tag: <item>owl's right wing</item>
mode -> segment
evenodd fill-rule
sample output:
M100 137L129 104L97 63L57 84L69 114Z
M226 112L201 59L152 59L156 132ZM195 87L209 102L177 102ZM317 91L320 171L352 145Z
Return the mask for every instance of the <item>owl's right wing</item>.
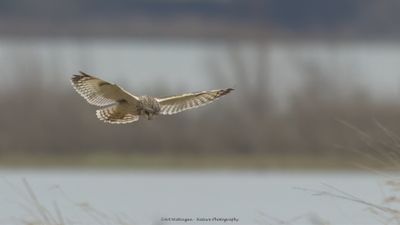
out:
M80 71L80 75L74 75L71 79L72 85L77 92L89 103L93 105L100 106L105 106L117 103L124 102L128 102L134 104L138 102L138 97L135 96L124 90L116 84L112 84L96 77L90 75Z
M206 91L194 93L189 93L176 96L167 97L161 98L157 98L157 100L160 104L161 107L160 114L167 115L175 114L183 111L199 107L208 104L225 95L229 93L235 89L230 88L226 89L222 89L218 90Z

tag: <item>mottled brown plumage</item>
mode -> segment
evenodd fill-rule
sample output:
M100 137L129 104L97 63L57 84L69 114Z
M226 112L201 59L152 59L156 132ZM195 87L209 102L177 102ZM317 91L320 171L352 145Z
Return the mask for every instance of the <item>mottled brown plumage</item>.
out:
M92 76L80 71L80 75L75 75L71 78L71 82L76 91L92 105L101 106L106 106L108 107L97 110L96 114L99 119L107 123L118 124L130 123L138 120L140 115L144 115L150 120L155 115L169 115L178 113L190 109L196 108L212 102L218 98L229 93L234 89L231 88L218 90L206 91L194 93L189 93L170 97L158 98L147 96L142 96L138 97L129 93L116 84L112 84L93 76Z

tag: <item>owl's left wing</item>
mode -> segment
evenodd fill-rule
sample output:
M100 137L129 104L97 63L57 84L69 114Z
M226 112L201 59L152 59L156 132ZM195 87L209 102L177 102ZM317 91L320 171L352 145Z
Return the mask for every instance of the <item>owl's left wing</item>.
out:
M77 92L90 104L98 106L105 106L126 101L132 104L138 104L138 97L133 95L126 91L116 84L112 84L108 82L96 77L85 73L80 71L80 75L74 75L71 79L72 85Z
M186 110L196 108L205 105L214 101L220 97L225 95L229 93L235 89L229 88L227 89L222 89L218 90L206 91L194 93L189 93L176 96L167 97L163 98L156 98L159 103L161 107L160 114L167 115L175 114Z

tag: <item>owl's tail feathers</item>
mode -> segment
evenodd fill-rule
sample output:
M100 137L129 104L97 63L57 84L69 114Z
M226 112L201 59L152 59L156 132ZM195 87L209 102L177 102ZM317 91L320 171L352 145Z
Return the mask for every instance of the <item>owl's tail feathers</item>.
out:
M138 120L140 116L136 115L135 115L125 112L124 107L119 104L108 107L96 111L97 118L106 123L115 124L125 124L134 122Z

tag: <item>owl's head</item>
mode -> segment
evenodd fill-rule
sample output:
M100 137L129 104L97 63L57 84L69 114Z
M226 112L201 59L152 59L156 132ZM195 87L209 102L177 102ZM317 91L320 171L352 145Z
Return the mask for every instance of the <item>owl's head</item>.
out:
M161 108L159 103L155 98L147 96L142 96L138 98L140 102L139 111L142 113L140 114L146 115L149 120L152 119L152 116L155 115L159 114Z

